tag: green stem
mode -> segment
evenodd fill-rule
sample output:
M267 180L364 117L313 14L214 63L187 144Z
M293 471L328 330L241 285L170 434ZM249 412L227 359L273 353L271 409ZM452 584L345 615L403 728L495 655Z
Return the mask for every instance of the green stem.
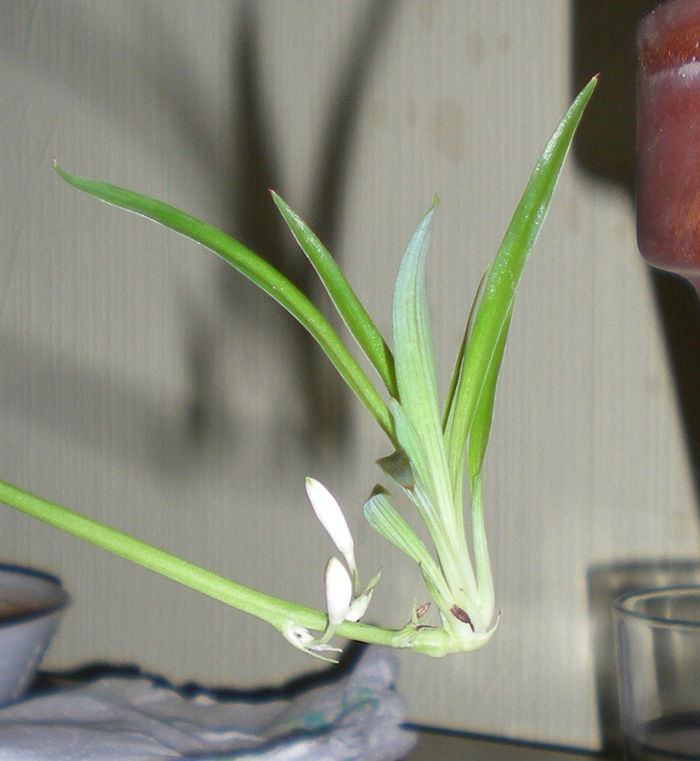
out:
M324 614L282 601L226 579L137 539L61 506L54 504L0 480L0 500L29 515L110 552L170 578L178 582L267 621L275 627L292 617L303 625L323 628L325 621Z
M323 612L271 596L234 582L119 531L27 492L4 481L0 481L0 501L22 512L115 554L267 622L279 631L283 631L292 624L323 632L326 626L328 616ZM450 633L441 629L424 629L416 631L409 627L398 630L360 623L345 622L336 630L340 636L368 643L405 648L438 657L460 649L459 644Z

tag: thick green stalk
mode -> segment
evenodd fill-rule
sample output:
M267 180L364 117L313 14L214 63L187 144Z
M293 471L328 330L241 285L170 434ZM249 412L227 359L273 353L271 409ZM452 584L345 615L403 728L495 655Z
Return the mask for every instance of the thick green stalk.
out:
M282 633L292 624L318 631L324 631L328 619L324 612L286 601L246 587L105 525L0 480L0 501L26 514L67 532L92 544L265 621ZM398 630L360 623L346 622L336 629L339 636L368 643L408 649L436 657L461 650L460 645L448 632L436 629L422 629L418 631L409 626Z
M322 629L325 625L325 614L282 601L233 582L110 527L20 489L0 480L0 500L29 515L106 550L253 615L264 619L277 628L292 619L305 626Z

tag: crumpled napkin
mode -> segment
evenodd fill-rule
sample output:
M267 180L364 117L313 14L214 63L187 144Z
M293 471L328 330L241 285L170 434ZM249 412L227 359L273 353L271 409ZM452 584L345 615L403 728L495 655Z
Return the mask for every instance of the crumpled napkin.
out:
M393 688L398 668L395 655L385 648L367 647L351 671L335 681L312 687L287 700L219 700L205 692L190 698L149 678L103 677L81 685L34 697L0 709L0 761L90 761L173 759L268 761L393 761L400 758L415 745L415 734L401 726L405 718L404 701Z

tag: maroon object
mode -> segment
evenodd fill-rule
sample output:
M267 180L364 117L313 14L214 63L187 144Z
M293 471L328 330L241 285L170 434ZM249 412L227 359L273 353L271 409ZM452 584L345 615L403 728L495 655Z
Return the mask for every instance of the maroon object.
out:
M661 5L645 16L638 27L637 112L637 236L639 249L645 259L654 266L681 274L700 288L700 0L672 0Z

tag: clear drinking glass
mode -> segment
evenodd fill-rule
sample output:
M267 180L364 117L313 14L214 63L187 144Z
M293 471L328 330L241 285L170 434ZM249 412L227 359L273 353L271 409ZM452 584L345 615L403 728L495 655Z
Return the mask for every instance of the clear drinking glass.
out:
M700 586L683 586L635 592L623 596L616 601L613 608L621 718L626 758L630 761L648 761L660 759L700 759Z

